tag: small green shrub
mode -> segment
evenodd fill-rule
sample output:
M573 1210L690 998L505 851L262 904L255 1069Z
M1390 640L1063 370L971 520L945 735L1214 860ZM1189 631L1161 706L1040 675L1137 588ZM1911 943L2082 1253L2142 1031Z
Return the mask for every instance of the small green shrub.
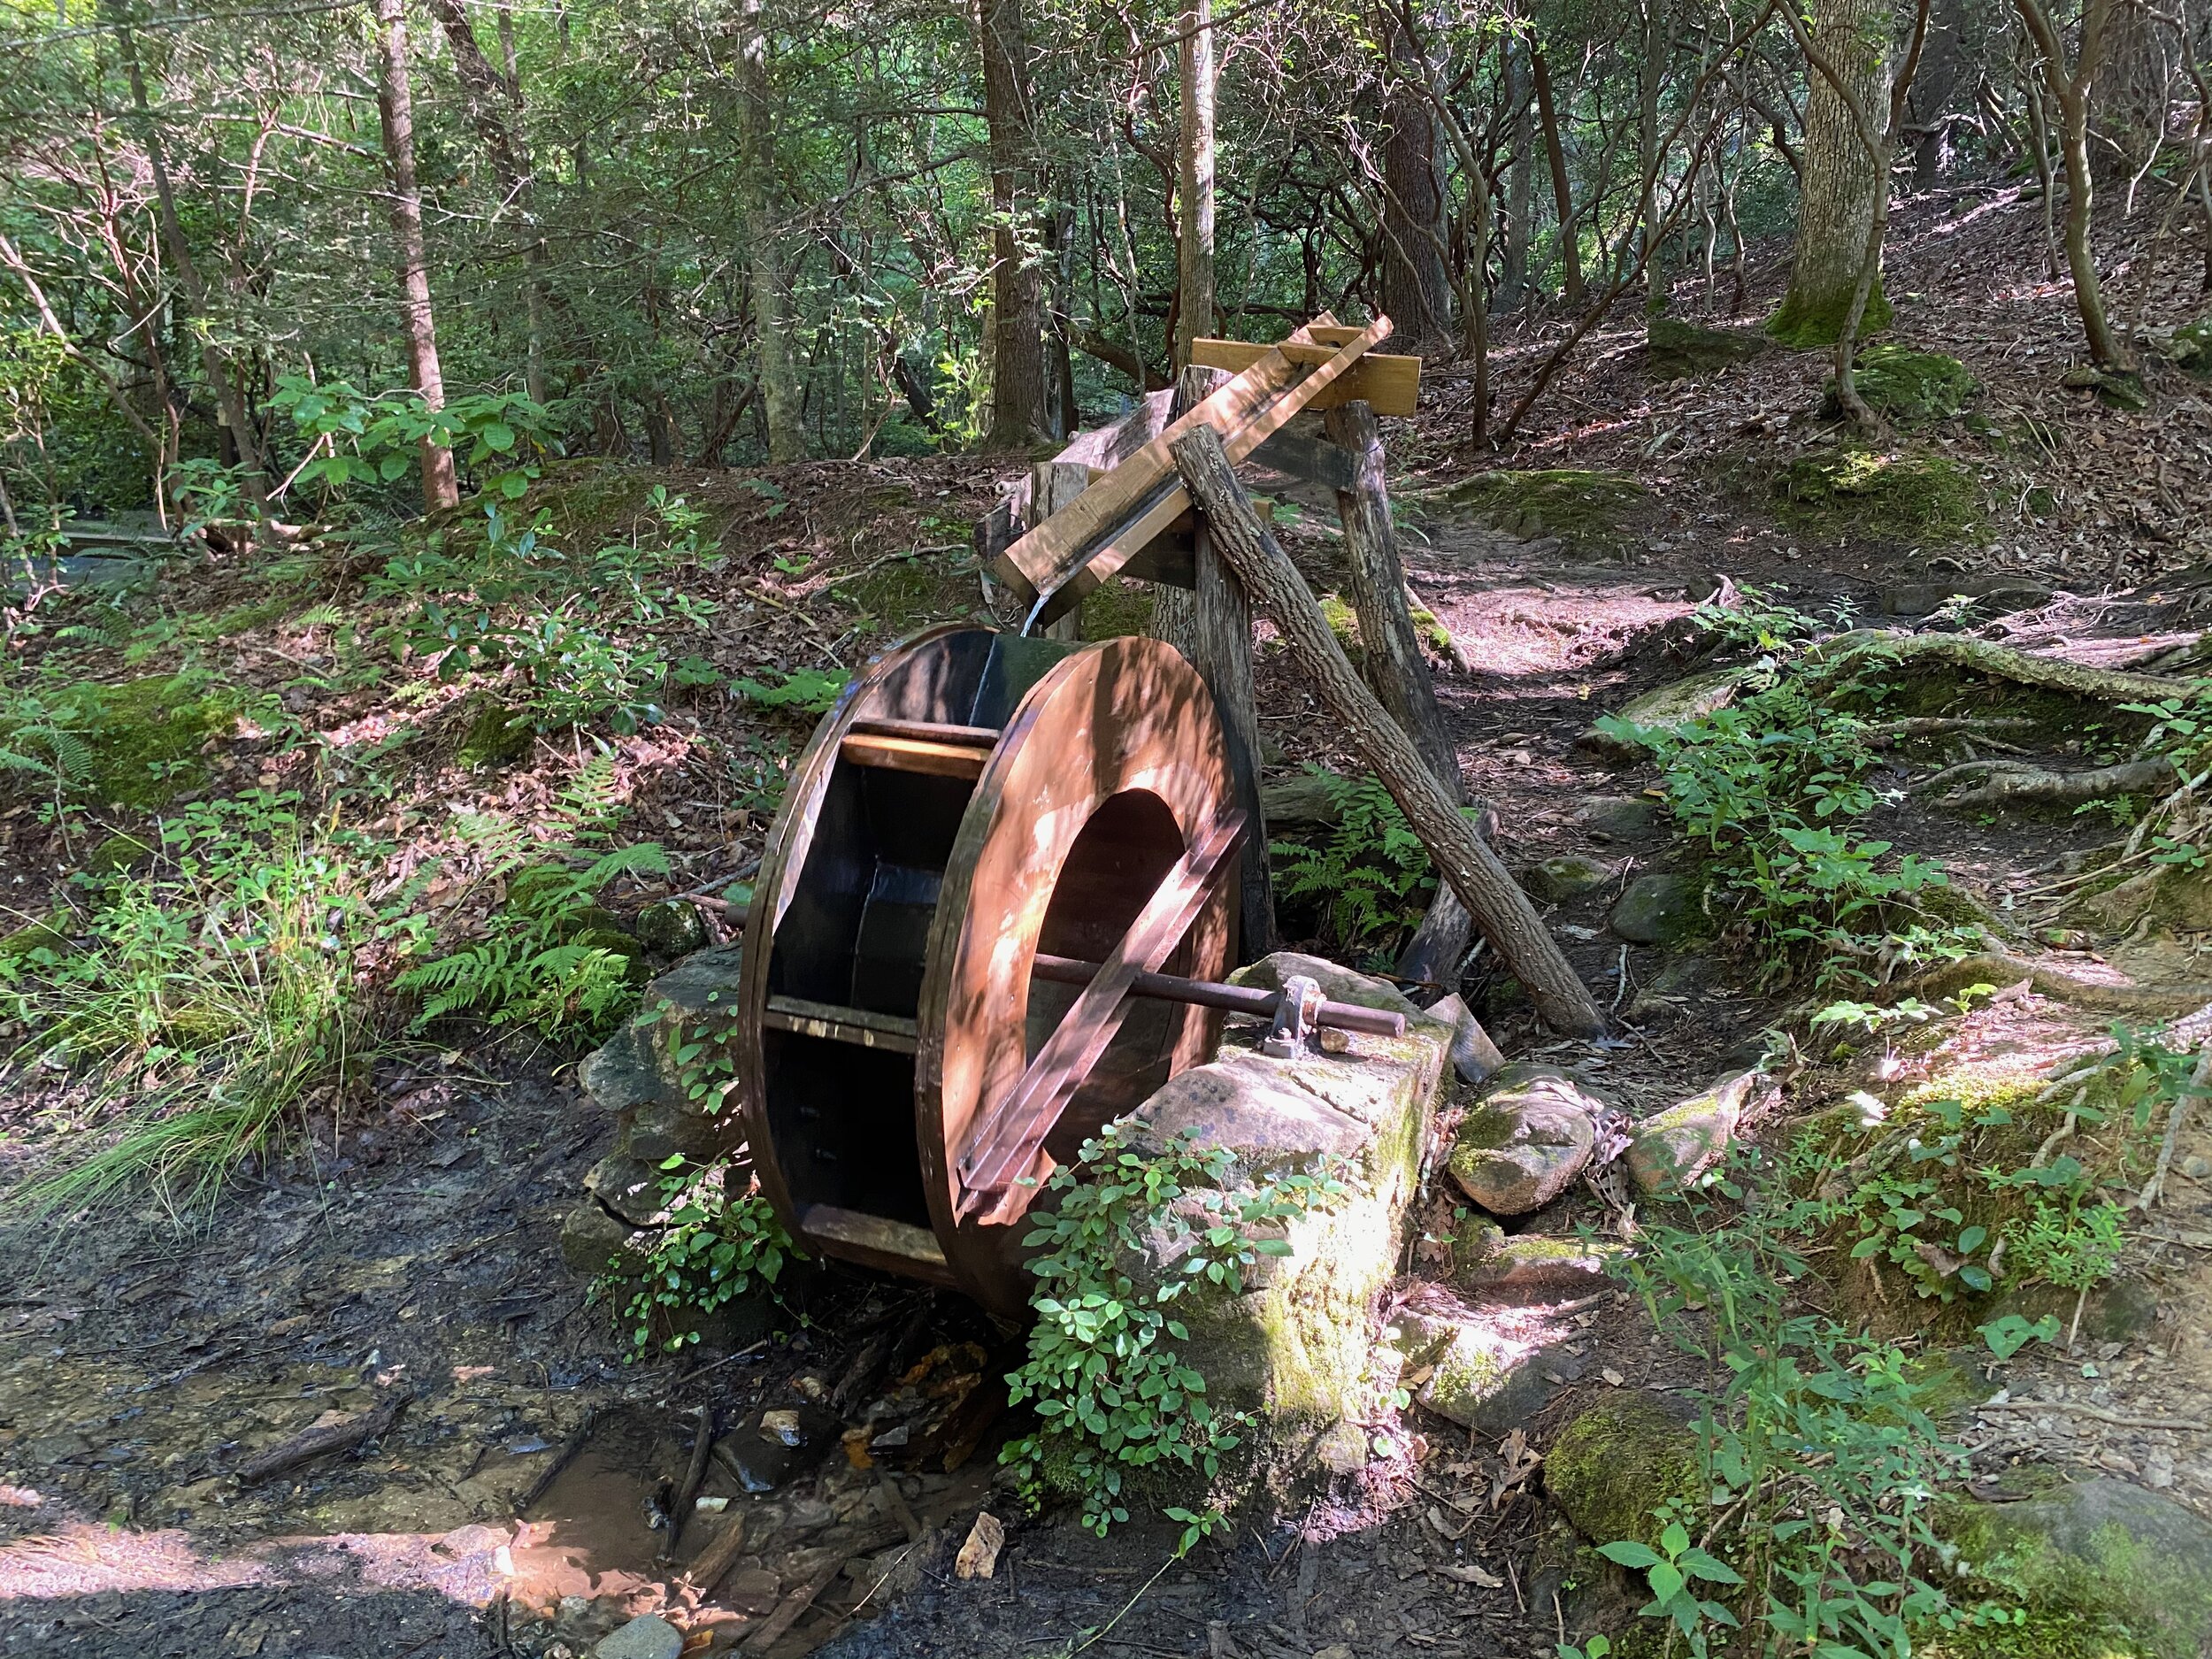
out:
M733 682L734 688L751 703L762 707L784 710L803 716L818 717L833 708L852 678L849 672L802 668L784 672L776 685L745 677Z
M700 1340L698 1321L760 1285L773 1286L789 1260L803 1258L750 1173L723 1160L698 1165L676 1154L662 1164L662 1208L668 1219L645 1251L641 1275L620 1316L631 1336L626 1360L639 1359L650 1351L676 1352ZM614 1291L636 1278L634 1267L617 1259L595 1292ZM742 1181L741 1190L732 1194L733 1181Z
M557 862L517 869L509 879L507 904L488 922L484 936L403 972L394 988L424 999L412 1027L417 1030L459 1013L475 1014L495 1025L525 1024L557 1039L602 1035L634 1009L639 996L635 942L604 925L596 906L599 895L622 875L667 873L667 856L657 843L640 843L591 856L567 851L569 858L589 857L580 867Z
M1436 885L1426 849L1382 784L1371 776L1350 780L1309 765L1307 772L1321 782L1338 822L1319 844L1288 840L1271 843L1278 902L1312 903L1336 949L1364 961L1387 956L1396 939L1419 923Z

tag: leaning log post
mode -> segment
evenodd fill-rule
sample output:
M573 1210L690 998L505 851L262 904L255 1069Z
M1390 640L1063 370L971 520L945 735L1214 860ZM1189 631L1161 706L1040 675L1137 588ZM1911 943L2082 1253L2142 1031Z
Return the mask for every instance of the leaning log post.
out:
M1153 636L1178 646L1214 693L1228 742L1237 800L1248 813L1250 828L1240 856L1240 959L1256 961L1275 948L1271 882L1258 787L1260 741L1254 680L1250 601L1243 585L1214 549L1202 514L1194 514L1194 588L1188 592L1164 585L1156 588ZM1230 378L1225 372L1194 365L1185 367L1178 380L1169 419L1179 419Z
M1190 494L1211 522L1214 545L1248 590L1274 616L1298 664L1350 733L1363 758L1383 783L1503 962L1525 984L1539 1014L1555 1029L1580 1036L1599 1036L1606 1028L1599 1010L1505 867L1482 842L1417 747L1352 668L1310 589L1255 511L1249 497L1237 480L1217 434L1200 426L1174 442L1171 450Z
M1030 524L1040 524L1073 500L1089 485L1089 468L1085 464L1054 460L1033 464L1030 478ZM1044 637L1073 642L1081 639L1079 605L1043 629Z
M1363 650L1363 675L1393 719L1411 738L1455 806L1466 800L1456 751L1446 730L1432 680L1412 620L1386 491L1384 449L1377 419L1366 402L1354 400L1326 411L1325 422L1328 436L1350 456L1355 470L1352 488L1335 492L1348 567L1348 586ZM1472 919L1448 883L1442 883L1421 926L1397 963L1398 977L1451 991L1453 975L1467 947Z

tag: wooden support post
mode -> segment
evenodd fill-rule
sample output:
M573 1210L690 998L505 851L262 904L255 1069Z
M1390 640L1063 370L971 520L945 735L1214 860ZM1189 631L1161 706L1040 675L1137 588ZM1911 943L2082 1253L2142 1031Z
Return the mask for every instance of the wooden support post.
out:
M1248 588L1274 615L1295 658L1397 803L1506 965L1527 987L1538 1012L1555 1028L1578 1036L1599 1036L1605 1029L1603 1017L1509 872L1477 835L1417 748L1351 667L1310 588L1257 514L1238 480L1217 434L1202 426L1179 436L1171 446L1186 486L1209 518L1214 545Z
M1256 961L1275 949L1271 885L1265 828L1259 797L1260 739L1254 680L1250 601L1241 583L1212 547L1202 513L1194 529L1195 586L1190 592L1156 585L1152 635L1175 645L1194 666L1213 693L1228 741L1236 803L1245 810L1252 829L1240 850L1238 961ZM1194 365L1181 371L1169 417L1173 420L1204 401L1228 377L1223 371Z
M1386 490L1384 449L1376 417L1366 402L1349 402L1325 412L1327 435L1353 460L1354 476L1350 488L1336 493L1347 557L1350 595L1363 646L1364 679L1397 725L1413 741L1455 806L1465 801L1455 749L1446 730L1429 670L1411 617ZM1441 883L1429 911L1396 966L1402 979L1437 985L1446 994L1457 988L1451 979L1468 943L1472 919L1449 883Z
M1031 472L1030 524L1040 524L1079 495L1090 483L1090 468L1082 463L1057 459L1033 464ZM1072 642L1080 639L1080 605L1056 619L1042 631L1044 637Z

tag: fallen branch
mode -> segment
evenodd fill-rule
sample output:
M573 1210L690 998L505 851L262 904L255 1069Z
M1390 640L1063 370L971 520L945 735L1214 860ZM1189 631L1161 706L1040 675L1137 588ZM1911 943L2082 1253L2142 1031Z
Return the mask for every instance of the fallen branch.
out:
M685 1576L703 1598L709 1597L742 1554L747 1534L747 1519L743 1510L726 1510L723 1527L685 1571Z
M309 1428L240 1463L234 1473L242 1485L254 1485L324 1456L351 1450L389 1432L412 1395L411 1390L405 1390L372 1409L332 1424Z
M1312 592L1256 512L1234 472L1217 433L1200 426L1172 444L1176 463L1194 499L1205 513L1216 548L1254 597L1273 614L1301 669L1350 733L1363 758L1384 784L1448 880L1506 964L1523 982L1546 1023L1568 1034L1594 1037L1605 1030L1603 1016L1504 865L1479 837L1414 744L1349 664Z

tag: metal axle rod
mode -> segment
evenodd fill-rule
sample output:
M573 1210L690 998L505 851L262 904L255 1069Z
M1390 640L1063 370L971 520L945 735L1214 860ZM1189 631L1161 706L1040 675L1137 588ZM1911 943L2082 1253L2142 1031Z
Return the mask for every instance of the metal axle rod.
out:
M1138 975L1129 992L1134 996L1219 1009L1272 1020L1280 999L1279 993L1148 972ZM1322 1001L1313 1021L1317 1025L1384 1036L1399 1037L1404 1035L1404 1016L1348 1003ZM1079 986L1088 984L1099 971L1099 964L1040 952L1033 957L1033 977L1056 983Z

